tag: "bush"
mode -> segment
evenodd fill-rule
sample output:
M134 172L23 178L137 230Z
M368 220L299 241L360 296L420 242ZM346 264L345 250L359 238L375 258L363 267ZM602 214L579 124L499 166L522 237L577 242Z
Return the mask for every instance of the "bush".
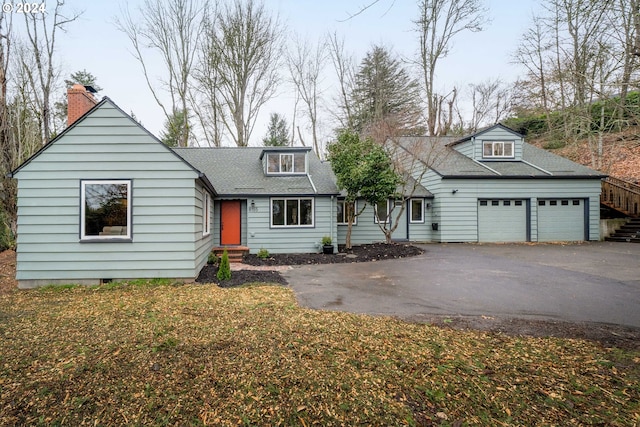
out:
M270 255L269 251L263 248L261 248L257 254L257 257L261 259L265 259L269 257Z
M323 246L326 245L331 245L332 243L332 238L329 236L323 236L321 241Z
M0 211L0 252L5 250L14 248L15 246L14 236L13 235L8 224L8 218L5 212Z
M218 262L218 258L215 254L214 252L210 252L207 259L207 264L212 265L216 264Z
M228 253L225 248L222 256L217 274L217 278L221 281L228 280L231 278L231 272L229 260Z

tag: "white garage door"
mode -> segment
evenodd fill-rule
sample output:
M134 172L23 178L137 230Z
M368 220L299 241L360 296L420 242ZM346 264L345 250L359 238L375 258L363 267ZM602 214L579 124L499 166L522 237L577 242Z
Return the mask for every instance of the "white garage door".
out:
M539 199L537 208L538 222L538 241L542 242L549 241L580 241L585 240L585 199Z
M478 242L516 242L527 241L527 205L526 200L512 200L482 199L478 201Z

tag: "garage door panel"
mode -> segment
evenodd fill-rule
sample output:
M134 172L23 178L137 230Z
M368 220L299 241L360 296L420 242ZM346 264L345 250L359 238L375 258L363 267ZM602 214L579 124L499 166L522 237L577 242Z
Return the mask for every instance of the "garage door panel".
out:
M478 242L517 242L526 241L528 236L527 229L527 205L525 200L482 199L478 201Z
M538 241L542 242L557 241L580 241L585 240L585 199L539 199L537 208L538 224Z

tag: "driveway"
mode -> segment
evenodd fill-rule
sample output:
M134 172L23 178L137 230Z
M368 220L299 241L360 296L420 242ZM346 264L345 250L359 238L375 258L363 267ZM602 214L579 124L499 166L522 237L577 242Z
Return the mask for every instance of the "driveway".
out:
M640 245L631 243L593 242L578 244L437 244L420 245L426 252L421 256L397 260L364 263L299 266L283 273L301 304L311 308L397 316L403 318L414 318L424 316L483 316L576 322L598 322L640 328Z

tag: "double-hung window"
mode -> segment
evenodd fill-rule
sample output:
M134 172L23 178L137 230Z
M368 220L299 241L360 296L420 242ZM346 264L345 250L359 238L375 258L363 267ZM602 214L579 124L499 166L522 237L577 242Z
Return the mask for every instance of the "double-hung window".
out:
M374 208L375 210L375 214L374 223L385 223L390 222L391 204L391 200L386 200L386 202L376 204Z
M336 220L338 225L348 225L348 216L347 207L350 205L353 213L357 212L357 202L348 203L343 199L339 199L337 202L337 216ZM357 224L357 217L354 217L353 225Z
M302 152L297 153L271 153L267 154L267 170L268 174L302 174L306 173L306 153Z
M81 180L80 235L81 240L102 240L131 239L131 180Z
M314 198L271 198L271 227L313 227L314 223Z
M514 158L514 141L483 141L483 158Z

